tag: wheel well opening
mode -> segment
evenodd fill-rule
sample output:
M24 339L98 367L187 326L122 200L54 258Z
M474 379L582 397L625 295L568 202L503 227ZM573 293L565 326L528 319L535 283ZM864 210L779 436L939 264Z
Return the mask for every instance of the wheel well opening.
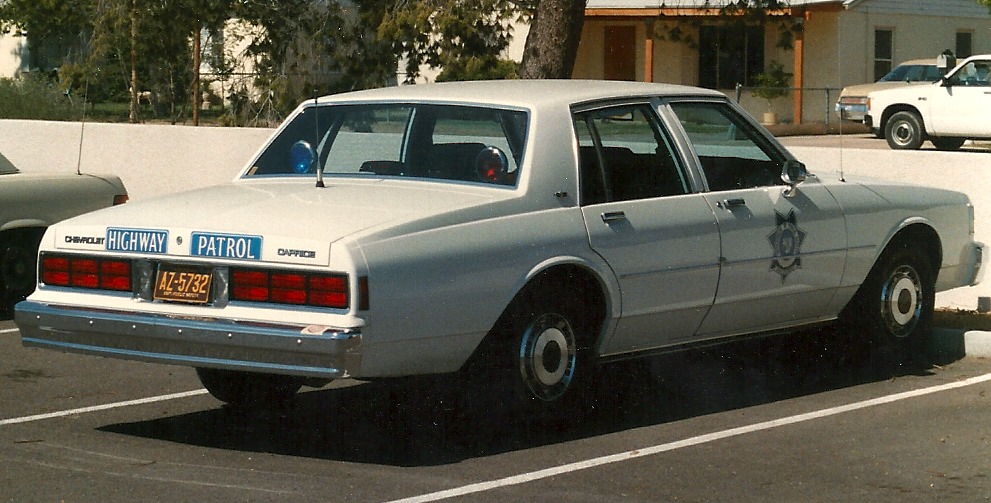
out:
M491 361L492 356L500 353L500 346L508 337L512 337L512 318L522 302L526 301L535 290L555 291L567 296L568 300L581 307L580 313L588 340L579 341L579 345L594 349L601 335L607 312L606 298L602 284L592 272L578 265L559 265L541 272L529 280L513 299L500 316L498 320L466 363L465 368Z
M878 126L882 132L885 131L888 122L893 115L900 112L909 112L915 115L919 118L920 125L925 129L925 124L921 114L916 108L909 105L900 104L902 105L894 105L885 109L881 116L881 120Z
M929 258L934 270L932 272L934 276L938 274L942 261L942 248L940 239L937 233L930 226L923 224L912 224L897 232L891 240L885 250L886 253L897 247L920 247Z

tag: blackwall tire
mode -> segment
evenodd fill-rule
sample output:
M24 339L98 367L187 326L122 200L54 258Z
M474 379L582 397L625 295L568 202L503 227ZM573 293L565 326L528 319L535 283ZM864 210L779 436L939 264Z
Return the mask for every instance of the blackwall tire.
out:
M852 325L863 329L867 332L877 363L899 368L912 365L923 365L927 362L925 341L931 332L935 295L933 266L928 256L921 251L902 245L895 245L893 249L886 250L864 282L848 311L847 316Z
M22 233L16 233L5 236L0 236L0 312L10 312L15 304L25 298L34 291L37 280L37 267L38 245L42 234Z
M885 137L890 148L900 150L916 150L920 148L925 138L925 130L921 118L913 112L897 112L887 121L885 129Z
M960 149L967 139L961 138L944 137L938 138L935 137L930 139L933 144L938 150L945 151L954 151Z
M291 400L302 385L303 379L298 377L257 373L230 370L203 368L196 368L197 374L201 382L210 394L219 400L235 407L249 409L265 409L284 405Z

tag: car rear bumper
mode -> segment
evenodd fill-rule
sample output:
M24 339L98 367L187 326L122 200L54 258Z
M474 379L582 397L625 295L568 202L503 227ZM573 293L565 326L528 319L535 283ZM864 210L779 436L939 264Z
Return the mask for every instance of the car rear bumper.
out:
M309 327L246 323L229 320L188 319L166 316L59 306L24 300L15 307L15 321L22 335L22 345L73 352L160 363L325 378L341 378L357 374L360 363L361 333L353 330L337 330L327 327Z

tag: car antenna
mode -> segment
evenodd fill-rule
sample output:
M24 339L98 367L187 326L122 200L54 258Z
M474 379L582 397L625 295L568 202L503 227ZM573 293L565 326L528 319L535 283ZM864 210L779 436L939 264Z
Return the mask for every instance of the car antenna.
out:
M316 87L313 88L313 103L315 131L314 141L319 144L320 133L319 124L318 101L318 91ZM323 167L319 160L319 156L316 156L315 162L317 163L316 172L317 177L316 182L316 188L324 188L325 186L323 179Z
M88 98L88 89L89 79L87 77L84 89L83 104L82 103L83 113L81 121L81 126L78 150L77 153L77 159L76 174L81 176L81 160L86 120L86 106Z

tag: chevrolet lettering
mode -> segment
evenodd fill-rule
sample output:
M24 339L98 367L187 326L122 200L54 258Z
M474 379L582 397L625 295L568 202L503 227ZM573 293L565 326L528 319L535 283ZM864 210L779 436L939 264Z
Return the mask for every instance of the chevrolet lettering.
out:
M204 387L217 399L242 407L265 407L291 400L298 389L340 378L379 380L446 374L454 410L511 424L510 415L559 415L552 425L578 425L596 393L607 393L602 369L621 361L757 336L789 337L795 331L828 324L850 350L875 357L877 366L896 372L919 369L932 323L936 292L979 282L984 248L974 237L974 208L965 194L950 190L808 172L807 167L724 93L698 88L636 82L509 80L412 85L337 94L302 103L231 182L79 216L56 224L41 242L38 288L16 308L15 320L26 346L194 367ZM106 249L64 245L61 237L100 235L108 229Z
M261 259L262 237L258 236L247 236L193 232L191 238L191 255L195 256L212 257L245 260L257 260Z
M105 241L105 237L95 237L73 236L65 236L65 243L72 244L102 245Z
M154 230L119 228L108 228L106 238L106 251L118 252L161 254L167 253L168 241L168 231L160 230Z

